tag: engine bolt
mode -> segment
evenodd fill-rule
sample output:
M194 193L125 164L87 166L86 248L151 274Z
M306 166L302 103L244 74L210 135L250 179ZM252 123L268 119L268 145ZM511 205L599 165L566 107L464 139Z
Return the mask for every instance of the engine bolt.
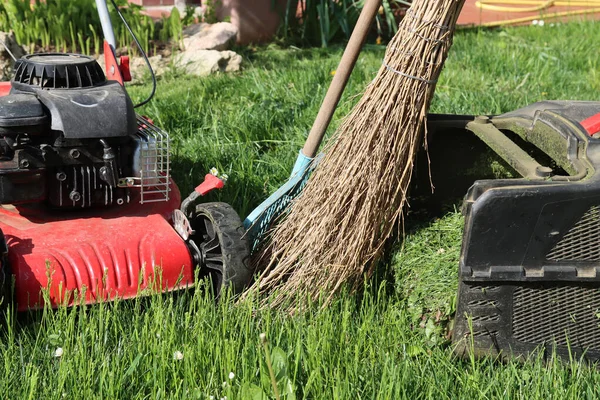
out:
M62 172L58 172L56 175L56 179L61 182L66 180L67 176L66 177L66 173Z
M72 191L69 196L71 200L76 202L80 200L81 199L81 195L80 193L76 191Z
M21 159L20 166L23 168L28 168L30 164L28 160L27 159L23 159L22 161Z
M69 153L72 158L76 159L80 157L80 153L79 150L75 149L71 149Z

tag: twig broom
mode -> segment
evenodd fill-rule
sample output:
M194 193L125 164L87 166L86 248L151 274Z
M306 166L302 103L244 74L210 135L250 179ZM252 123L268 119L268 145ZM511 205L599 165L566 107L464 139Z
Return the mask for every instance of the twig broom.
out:
M365 273L369 277L382 254L386 239L392 235L394 228L402 219L417 149L422 145L428 108L434 92L436 82L448 53L457 18L465 0L414 0L392 41L388 45L383 64L374 80L368 85L362 98L342 123L334 138L326 147L325 155L313 173L301 195L293 202L286 217L273 230L270 241L263 249L261 263L264 269L254 286L257 291L271 294L268 304L274 307L300 296L314 300L325 293L327 302L346 283L355 285L363 281Z

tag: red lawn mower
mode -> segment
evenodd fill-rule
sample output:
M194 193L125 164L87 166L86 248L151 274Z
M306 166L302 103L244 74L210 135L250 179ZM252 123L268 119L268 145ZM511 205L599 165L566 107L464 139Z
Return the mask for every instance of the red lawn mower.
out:
M240 218L227 203L210 203L194 206L194 200L212 190L223 187L224 181L215 173L206 175L205 180L181 203L180 192L170 176L169 136L149 119L136 114L123 82L131 79L126 56L117 61L115 41L106 1L96 0L105 38L106 75L94 58L75 54L34 54L16 60L13 79L1 85L0 110L0 280L0 303L14 302L18 311L43 307L42 289L48 289L52 307L74 304L78 294L86 303L136 296L143 289L173 290L193 285L195 276L210 277L217 293L225 286L231 286L235 292L242 291L252 278L252 270L246 265L249 249Z

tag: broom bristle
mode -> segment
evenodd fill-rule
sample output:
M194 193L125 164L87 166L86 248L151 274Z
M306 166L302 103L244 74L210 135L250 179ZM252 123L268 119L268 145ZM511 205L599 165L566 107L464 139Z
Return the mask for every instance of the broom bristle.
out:
M269 306L278 306L299 296L315 300L324 293L329 300L346 283L354 285L363 281L365 273L368 277L382 254L384 243L392 234L396 225L401 221L406 204L415 155L423 140L427 113L437 80L450 47L457 18L464 0L415 0L399 26L399 31L388 45L383 64L374 80L368 85L362 98L342 123L302 193L292 204L288 214L272 232L270 241L263 251L261 260L264 270L254 286L259 292L270 293Z

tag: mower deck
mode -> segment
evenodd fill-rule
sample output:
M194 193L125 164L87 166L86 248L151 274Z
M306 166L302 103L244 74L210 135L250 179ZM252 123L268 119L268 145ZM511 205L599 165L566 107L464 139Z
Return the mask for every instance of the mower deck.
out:
M114 208L65 212L58 213L43 206L5 206L0 209L0 228L3 232L8 248L8 265L15 278L14 300L19 311L43 307L42 290L47 289L51 307L71 305L76 301L91 303L116 298L133 298L143 289L173 290L192 284L194 278L192 257L185 243L169 223L172 212L181 203L177 187L171 182L170 201L140 204L134 198L129 204ZM83 298L78 300L75 293Z

